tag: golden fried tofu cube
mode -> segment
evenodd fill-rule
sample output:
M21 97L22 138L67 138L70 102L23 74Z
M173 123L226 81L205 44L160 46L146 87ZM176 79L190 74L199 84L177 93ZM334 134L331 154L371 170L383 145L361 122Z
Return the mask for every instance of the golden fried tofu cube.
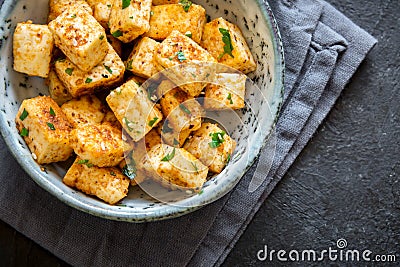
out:
M160 72L161 71L168 68L173 68L166 72L162 72L174 82L178 84L188 83L180 86L183 90L193 97L199 95L207 83L197 82L190 83L193 80L203 81L210 75L207 68L196 68L192 67L174 68L173 67L186 65L191 63L196 64L203 62L210 64L217 63L216 59L193 40L176 30L173 30L169 36L162 42L159 48L155 53L154 57L155 57L156 66Z
M130 42L150 29L149 23L151 7L151 0L131 1L114 0L112 5L110 17L109 22L110 31L112 35L120 40L125 43Z
M122 55L122 42L118 40L118 39L114 37L110 34L108 34L107 37L108 42L109 42L117 54L121 57Z
M245 98L246 81L247 77L243 74L233 73L218 73L215 78L217 84L208 84L205 89L204 108L212 110L231 109L242 109L245 105L244 96Z
M147 154L142 163L147 175L159 182L164 186L173 189L178 189L185 190L189 189L195 191L199 191L200 189L206 181L208 170L208 168L202 164L199 160L183 148L178 148L163 144L158 144L160 145L153 146Z
M154 127L162 120L162 113L157 108L153 102L148 99L147 92L133 80L128 80L127 82L114 90L107 96L106 101L125 130L135 142L142 138Z
M67 9L73 7L80 7L86 10L89 14L93 15L93 12L91 8L87 2L82 0L49 0L49 11L47 23L48 21L48 23L53 20L61 14Z
M115 204L124 198L128 194L129 179L122 174L121 170L115 167L102 168L93 165L88 161L79 157L78 156L67 172L63 179L64 184L77 189L87 194L95 196L110 204Z
M149 78L158 72L154 62L154 52L159 48L159 43L153 39L146 37L142 37L134 47L128 58L126 62L126 69L137 75L145 78Z
M205 114L203 109L199 103L195 99L188 96L184 91L177 87L165 93L163 97L160 101L162 111L164 115L168 120L170 124L176 133L187 130L194 131L200 128L201 124L202 118Z
M87 124L83 127L75 128L71 133L70 143L76 154L83 159L88 160L90 163L99 167L110 167L118 165L123 160L124 154L124 144L122 138L122 133L119 129L106 124Z
M201 161L204 165L208 166L210 171L216 173L220 173L229 161L236 146L236 142L224 131L218 127L218 125L210 123L203 123L200 129L194 132L192 137L187 140L184 146L185 149L192 154Z
M106 29L108 29L108 23L111 11L112 4L112 0L87 0L88 5L89 4L93 11L93 17Z
M48 86L50 97L60 106L64 103L72 99L72 97L65 86L64 85L60 80L57 75L54 69L52 68L49 73L47 80L46 78L46 83Z
M231 23L222 18L217 18L206 24L204 27L201 45L211 54L217 59L219 63L227 65L246 74L255 70L257 65L255 61L244 37L240 29L237 25ZM223 36L228 34L223 34L220 29L227 31L230 37L230 42L233 48L231 51L232 56L227 53L224 53L224 48L225 44L222 39Z
M161 136L163 141L167 144L171 146L178 147L182 147L186 140L189 136L192 131L189 129L184 129L180 131L176 131L170 124L168 120L165 120L161 128Z
M173 30L177 30L183 34L185 34L194 40L195 42L200 43L204 26L206 22L206 11L201 5L192 4L186 12L183 4L167 4L165 5L157 5L152 7L152 15L150 18L150 30L144 35L157 40L163 40L168 37Z
M72 149L69 144L69 138L72 128L65 115L55 101L48 96L39 96L34 98L24 100L21 105L16 116L16 126L29 148L32 154L32 157L40 164L46 164L54 162L63 161L67 160L72 155Z
M109 49L104 28L97 22L95 18L86 11L80 7L73 7L66 10L55 19L48 24L50 29L54 36L55 44L68 58L72 62L81 70L87 72L97 65L102 62L108 53Z
M152 3L152 5L156 6L157 5L175 4L179 3L179 0L153 0Z
M87 124L97 124L101 123L105 115L104 112L105 108L101 102L96 96L92 95L86 95L69 101L63 104L61 107L67 118L73 127L84 126Z
M123 78L125 67L123 62L110 44L107 44L109 51L103 61L92 69L86 72L81 70L67 58L55 61L55 69L59 78L67 88L69 92L73 97L77 97L89 94L93 94L97 88L111 87L112 86L119 83Z
M54 42L52 34L47 25L40 25L34 24L30 21L21 23L17 23L13 37L13 53L14 61L13 66L14 70L20 72L33 76L48 77L50 70L53 47L54 47Z

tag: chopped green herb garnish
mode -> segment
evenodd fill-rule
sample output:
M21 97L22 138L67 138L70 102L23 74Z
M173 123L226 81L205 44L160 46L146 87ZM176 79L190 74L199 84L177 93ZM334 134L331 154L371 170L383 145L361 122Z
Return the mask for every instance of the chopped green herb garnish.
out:
M189 0L180 0L179 3L180 4L181 4L185 12L188 12L189 9L192 4L193 3Z
M185 33L186 36L190 38L192 38L192 33L189 31Z
M47 126L52 130L55 130L55 128L53 124L49 122L47 122Z
M128 70L132 70L132 66L133 60L128 60L130 61L127 61L126 67Z
M173 60L173 57L170 57L167 59L172 60Z
M72 68L66 68L65 71L69 76L71 76L73 72L74 69Z
M196 172L198 173L198 168L196 164L192 162L190 162Z
M124 9L130 6L131 2L131 0L122 0L122 9Z
M22 121L30 114L26 111L25 107L22 113L19 118L20 118L21 122Z
M129 121L125 116L123 119L127 128L131 133L134 129L133 126L134 128L134 122ZM138 133L140 133L140 131L135 131Z
M163 162L170 161L175 155L175 147L174 147L172 152L171 153L166 155L166 156L161 159L161 161L165 161Z
M115 176L116 176L116 173L114 171L110 171L110 175Z
M169 133L173 132L173 129L169 127L167 122L166 121L163 125L162 130L163 133Z
M85 81L85 83L91 83L92 81L92 79L88 77L87 77Z
M234 49L231 42L231 38L230 34L228 30L223 28L219 28L219 31L222 35L222 40L224 44L224 48L223 46L224 52L219 55L218 59L220 59L226 54L230 55L233 59L234 57L232 53L233 48Z
M213 141L209 143L209 145L212 149L213 148L219 147L224 141L224 137L225 133L223 130L222 132L210 133L209 136L211 136L212 140Z
M112 72L111 68L107 66L104 64L103 65L107 71L111 74L112 74Z
M80 159L82 160L78 160L77 164L85 165L90 168L93 167L93 164L88 162L90 161L87 159Z
M130 163L125 165L122 169L122 173L126 176L131 180L133 180L136 176L137 175L136 172L137 172L136 163L133 159L134 158L130 157Z
M152 11L150 11L150 16L153 16L154 14L154 12Z
M23 127L20 133L20 136L25 137L29 135L29 130L24 127L24 129Z
M113 31L112 36L116 38L121 36L124 34L119 30L118 30L114 32Z
M102 40L104 39L104 35L100 35L99 39Z
M107 4L107 7L110 8L111 8L111 4Z
M131 19L133 19L133 16L128 17Z
M228 93L227 99L230 100L230 104L233 104L232 96L231 93Z
M227 161L226 159L226 164L228 164L230 162L231 158L231 154L228 154Z
M50 107L50 111L49 112L51 116L56 116L56 114L52 107Z
M159 117L154 117L153 119L149 121L148 125L151 127L157 122L158 118Z
M181 51L180 51L176 53L177 57L180 62L184 62L182 61L187 60L183 52Z
M179 108L187 114L191 114L191 111L183 104L179 104Z
M203 194L204 190L202 188L202 190L198 192L198 196L199 195Z
M65 58L59 58L55 60L57 61L55 62L65 62Z
M76 18L76 14L72 14L74 15L71 15L71 18Z

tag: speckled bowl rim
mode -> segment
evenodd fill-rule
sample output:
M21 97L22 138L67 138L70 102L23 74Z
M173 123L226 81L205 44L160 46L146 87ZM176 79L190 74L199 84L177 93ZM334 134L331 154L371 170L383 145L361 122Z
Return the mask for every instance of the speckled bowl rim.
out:
M108 210L85 203L79 200L72 195L65 194L61 189L48 181L41 171L36 168L31 168L27 159L23 157L21 151L17 149L13 149L13 136L5 125L7 121L1 113L0 131L12 155L39 186L66 204L83 212L107 219L139 223L144 222L157 221L181 216L192 212L204 206L205 205L199 205L191 207L182 207L171 205L160 211L155 212L144 211L126 212L122 209L117 211L113 210ZM274 69L276 74L275 77L274 92L279 93L279 99L274 99L278 104L273 124L271 125L269 134L265 136L264 140L259 146L258 153L250 156L249 162L246 167L230 185L226 185L218 194L210 195L204 202L209 203L213 202L232 189L254 163L256 159L260 154L275 126L283 99L285 67L283 44L277 23L268 2L260 0L254 0L263 14L263 18L268 26L270 31L273 35L272 41L275 61ZM0 9L0 13L4 13L8 14L14 7L12 0L5 0ZM3 34L1 29L0 33Z

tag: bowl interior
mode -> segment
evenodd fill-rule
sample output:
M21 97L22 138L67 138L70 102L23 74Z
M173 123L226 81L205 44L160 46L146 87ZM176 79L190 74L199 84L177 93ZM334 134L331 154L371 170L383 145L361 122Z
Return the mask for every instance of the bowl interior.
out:
M254 0L211 1L207 0L198 0L194 2L203 5L211 19L222 17L236 24L240 27L257 62L257 70L249 75L253 82L247 83L246 102L246 108L236 112L217 112L212 116L217 116L219 120L225 122L224 126L237 143L237 147L229 164L222 173L214 177L206 183L201 193L171 198L168 204L150 197L138 187L130 188L128 196L122 201L122 205L112 206L86 195L66 186L62 183L62 177L66 170L67 163L54 164L43 166L38 165L32 158L28 148L16 130L14 119L21 102L27 98L34 97L40 94L48 95L48 90L42 78L31 77L15 72L12 67L12 34L18 22L29 20L39 24L46 22L48 1L44 0L31 1L25 0L17 1L5 0L0 12L1 17L5 19L0 22L0 32L3 39L0 49L0 71L3 81L0 85L0 128L4 138L14 156L31 177L43 188L64 202L80 210L109 219L137 222L158 220L182 215L198 208L219 198L229 191L240 179L251 165L260 151L273 127L282 100L283 66L283 52L279 32L271 12L267 4ZM160 194L168 194L168 190L161 189Z

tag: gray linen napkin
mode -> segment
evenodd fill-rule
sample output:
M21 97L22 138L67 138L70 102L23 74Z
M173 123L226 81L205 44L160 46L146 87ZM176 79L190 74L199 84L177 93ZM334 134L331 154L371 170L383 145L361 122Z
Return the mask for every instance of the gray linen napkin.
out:
M220 265L224 260L265 199L293 162L329 111L359 65L376 42L374 38L354 24L326 2L315 0L283 0L270 2L282 34L285 49L286 63L285 99L275 135L270 138L276 142L276 153L269 172L269 160L267 150L262 153L258 162L258 169L255 164L242 179L232 192L221 199L191 214L178 218L154 223L136 224L104 220L81 212L68 207L40 188L21 169L6 148L4 142L0 139L0 219L6 222L22 233L70 264L78 266L201 266ZM254 173L261 185L254 192L250 193L249 186Z

